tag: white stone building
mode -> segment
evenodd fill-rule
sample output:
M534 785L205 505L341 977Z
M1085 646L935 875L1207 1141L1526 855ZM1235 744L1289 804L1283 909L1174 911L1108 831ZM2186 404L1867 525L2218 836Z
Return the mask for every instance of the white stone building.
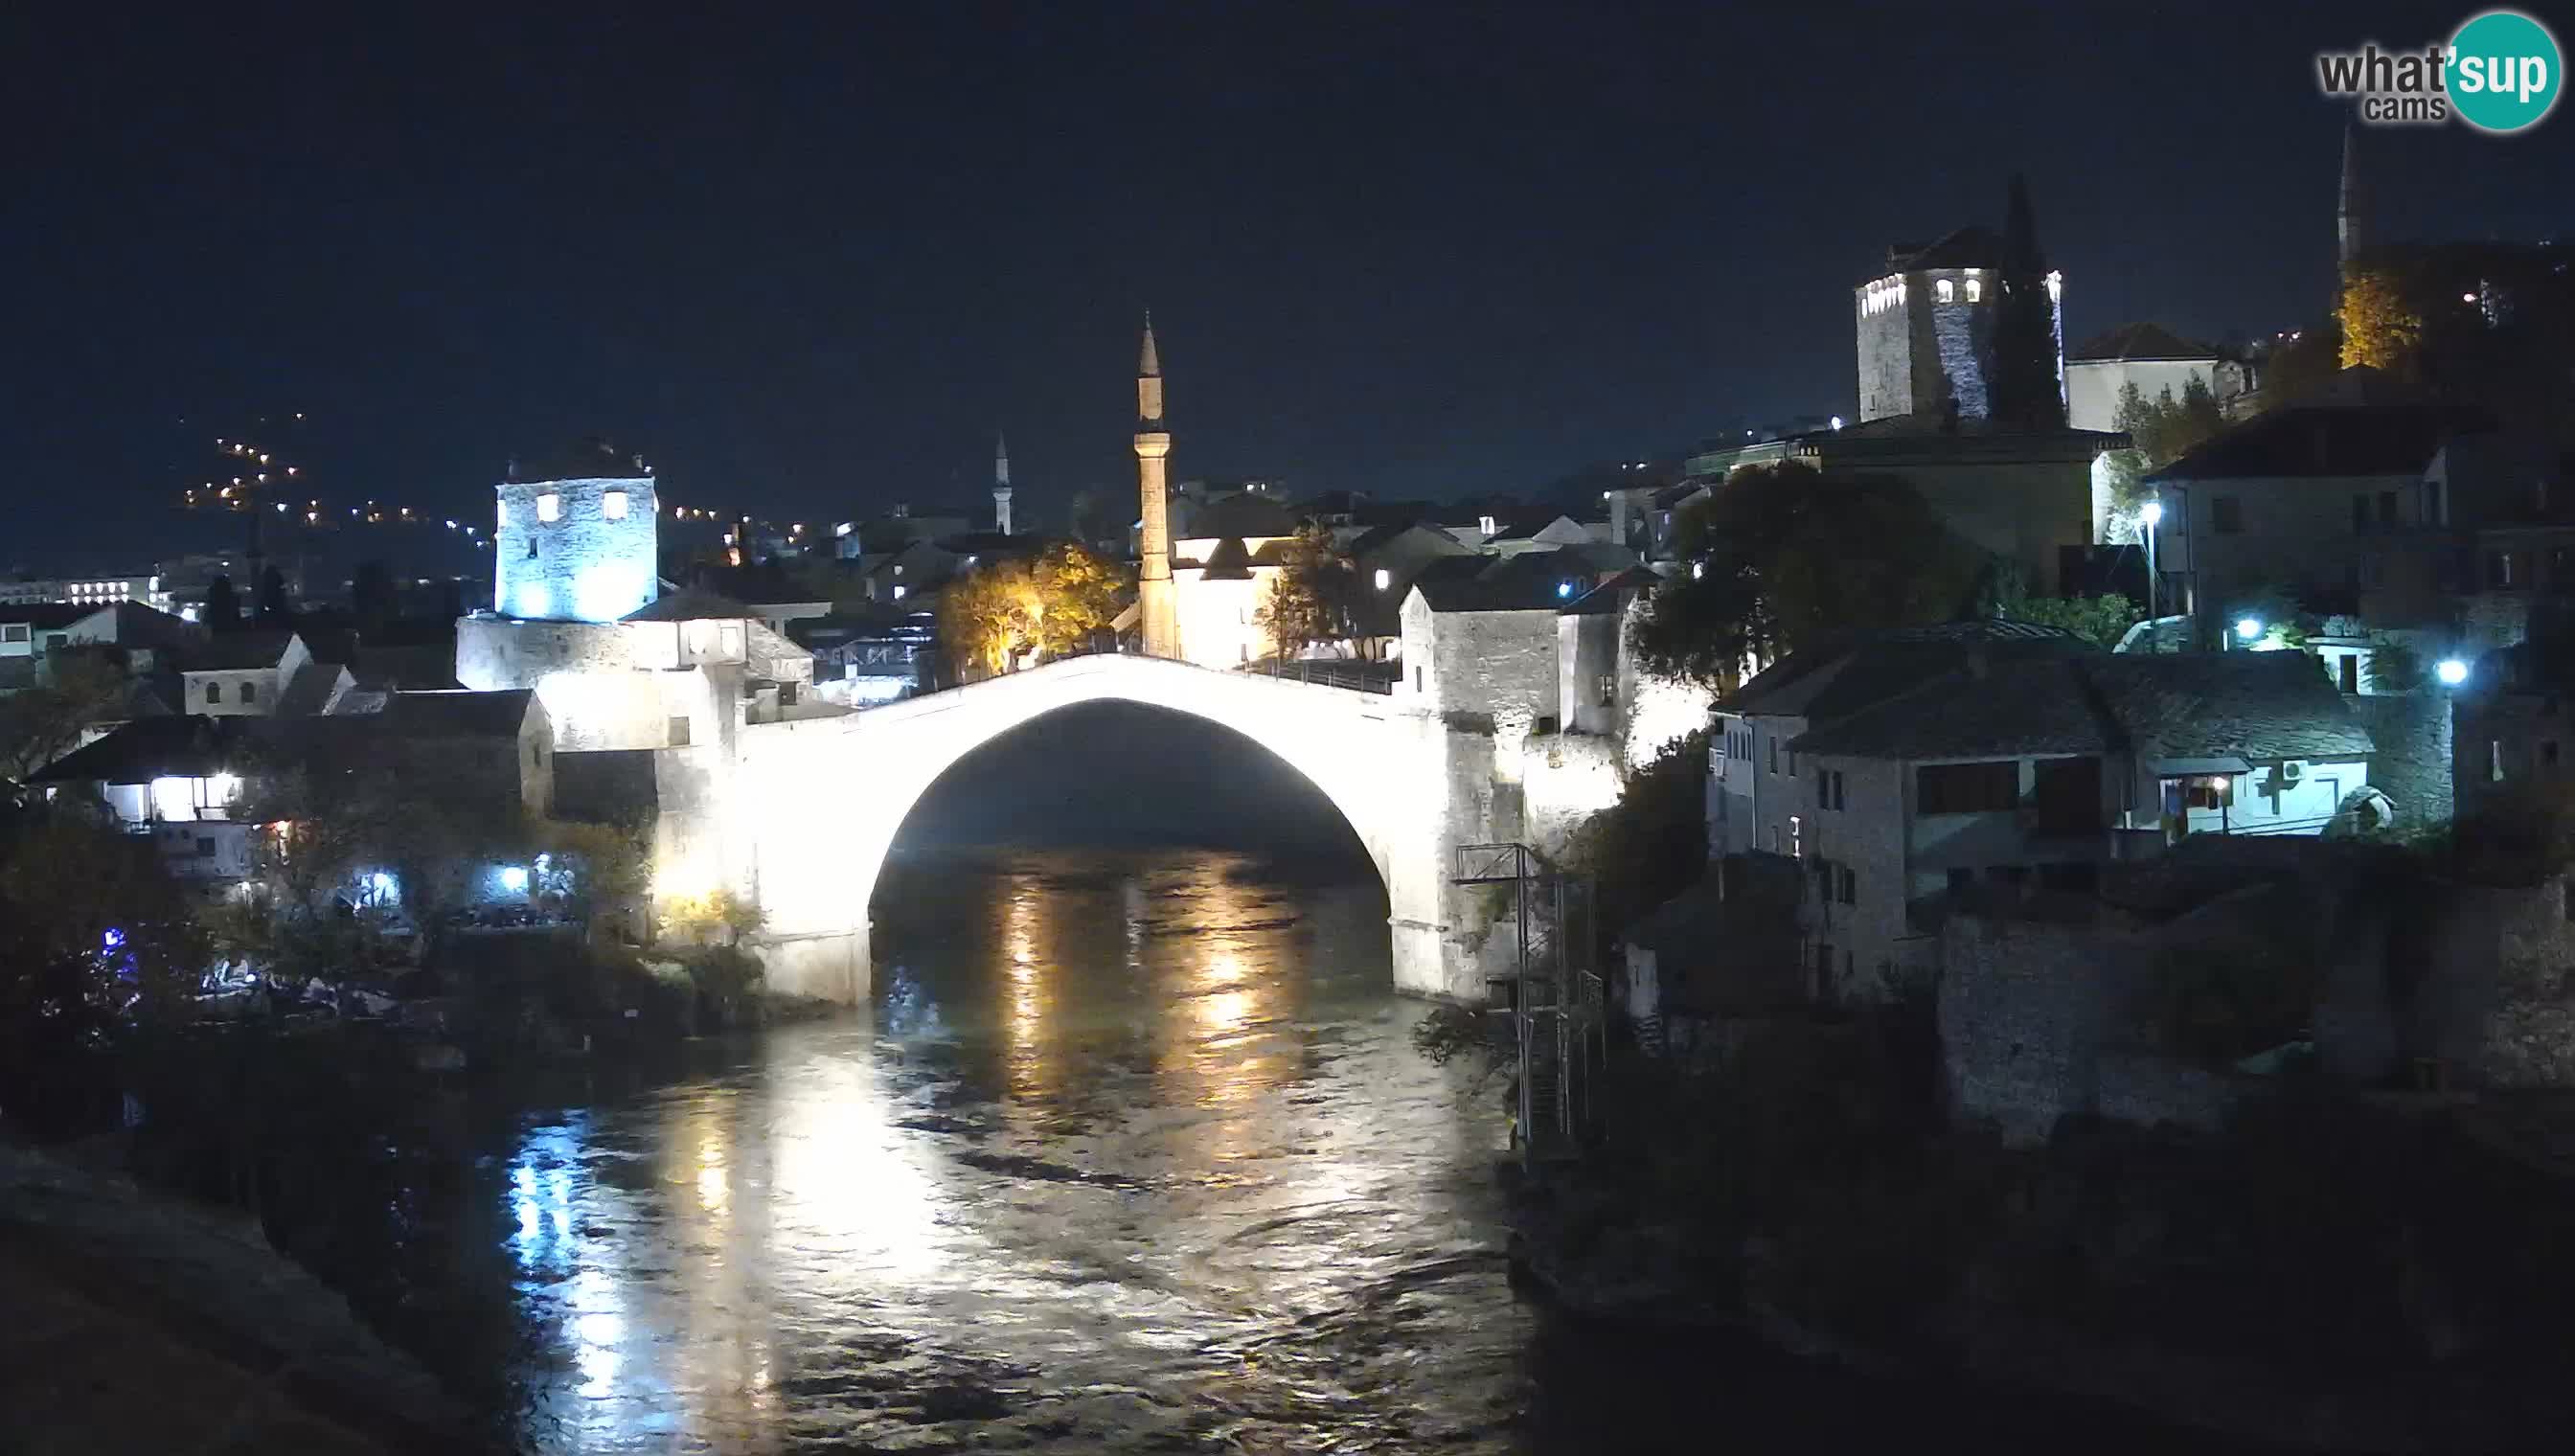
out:
M2229 362L2214 346L2182 338L2154 324L2124 325L2085 342L2069 354L2064 365L2067 423L2073 429L2107 432L2119 430L2116 418L2121 392L2133 384L2144 403L2151 405L2167 394L2179 402L2192 383L2202 386L2220 403L2249 389L2244 369Z

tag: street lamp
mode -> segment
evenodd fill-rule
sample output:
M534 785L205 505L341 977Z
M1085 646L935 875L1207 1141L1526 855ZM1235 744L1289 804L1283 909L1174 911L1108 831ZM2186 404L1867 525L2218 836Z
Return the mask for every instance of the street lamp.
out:
M2257 619L2249 616L2239 619L2235 624L2235 631L2239 639L2248 644L2258 639L2262 634L2264 625Z
M2463 684L2469 675L2467 663L2455 658L2449 658L2437 664L2435 671L2438 681L2445 686L2457 687Z
M2149 649L2159 647L2159 631L2154 625L2159 619L2158 591L2159 587L2156 559L2156 532L2164 513L2159 500L2150 499L2140 508L2140 517L2145 530L2145 559L2148 576L2148 599Z

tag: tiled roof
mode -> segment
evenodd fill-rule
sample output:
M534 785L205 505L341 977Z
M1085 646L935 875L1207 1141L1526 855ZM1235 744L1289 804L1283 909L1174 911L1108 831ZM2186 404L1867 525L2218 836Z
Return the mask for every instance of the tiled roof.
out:
M1292 535L1298 524L1295 512L1268 494L1243 491L1197 508L1192 520L1190 534L1196 537L1237 537L1254 538Z
M1241 537L1230 536L1218 541L1203 565L1202 580L1250 580L1252 576L1250 556Z
M295 717L315 715L326 711L346 669L337 663L308 662L300 667L280 695L274 711L278 717Z
M1959 228L1930 244L1898 243L1889 246L1887 272L1898 273L1935 269L2000 268L2007 251L2001 239L1989 229L1977 224Z
M2146 478L2150 483L2246 478L2418 475L2447 441L2455 435L2488 433L2496 428L2495 418L2472 406L2378 405L2359 407L2312 406L2273 410L2233 427Z
M1479 555L1445 558L1428 563L1412 582L1434 613L1533 611L1557 611L1571 598L1562 585L1571 580L1578 592L1593 573L1586 564L1561 552L1543 551L1498 558Z
M516 736L527 718L535 693L527 688L495 691L407 692L392 695L381 717L386 728L405 736Z
M1628 567L1602 581L1599 585L1562 608L1561 615L1578 616L1614 614L1622 610L1627 601L1637 594L1652 593L1661 583L1661 578L1643 567Z
M30 624L35 630L62 630L102 609L96 605L55 603L0 605L0 622Z
M2096 336L2067 354L2067 362L2123 361L2186 361L2213 360L2221 357L2216 347L2183 338L2156 324L2140 322L2123 325Z
M2095 753L2125 749L2160 758L2239 757L2253 761L2368 755L2374 742L2312 657L2286 652L2085 656L1994 665L1983 674L1963 666L1856 714L1826 723L1793 740L1796 752L1910 760L2048 753Z
M695 588L684 588L679 591L667 594L620 620L627 622L682 622L708 620L747 619L759 615L747 605L716 593Z
M2080 655L2099 651L2066 630L1992 619L1974 619L1963 622L1845 634L1793 654L1765 670L1717 707L1720 712L1804 717L1817 726L1842 718L1963 667L1978 651L1995 661Z
M285 629L259 629L246 631L217 633L185 653L184 671L247 671L276 668L297 634Z
M34 782L140 783L161 776L205 776L229 767L249 726L263 721L246 718L225 719L200 716L143 717L60 758L33 775Z

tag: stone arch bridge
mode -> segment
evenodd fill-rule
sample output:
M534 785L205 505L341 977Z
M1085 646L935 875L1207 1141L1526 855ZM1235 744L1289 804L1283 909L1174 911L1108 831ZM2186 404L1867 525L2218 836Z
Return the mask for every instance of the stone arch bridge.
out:
M1087 703L1127 702L1179 712L1239 733L1293 766L1326 796L1355 830L1386 887L1394 987L1407 994L1469 1001L1483 997L1481 902L1450 882L1456 845L1514 836L1518 795L1502 789L1491 731L1453 726L1388 696L1125 655L1099 655L1070 660L849 716L743 727L723 785L699 807L693 832L720 834L729 878L765 910L762 948L772 986L785 992L856 1002L872 989L869 902L896 833L933 781L974 748L1059 710Z

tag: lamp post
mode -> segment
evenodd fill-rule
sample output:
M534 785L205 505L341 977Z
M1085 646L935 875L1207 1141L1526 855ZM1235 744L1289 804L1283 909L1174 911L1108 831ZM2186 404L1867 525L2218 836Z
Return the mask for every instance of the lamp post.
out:
M2145 531L2145 562L2148 575L2148 600L2149 650L2160 651L2159 620L2159 586L2156 559L2156 532L2163 515L2163 509L2159 501L2150 499L2141 508L2140 515Z

